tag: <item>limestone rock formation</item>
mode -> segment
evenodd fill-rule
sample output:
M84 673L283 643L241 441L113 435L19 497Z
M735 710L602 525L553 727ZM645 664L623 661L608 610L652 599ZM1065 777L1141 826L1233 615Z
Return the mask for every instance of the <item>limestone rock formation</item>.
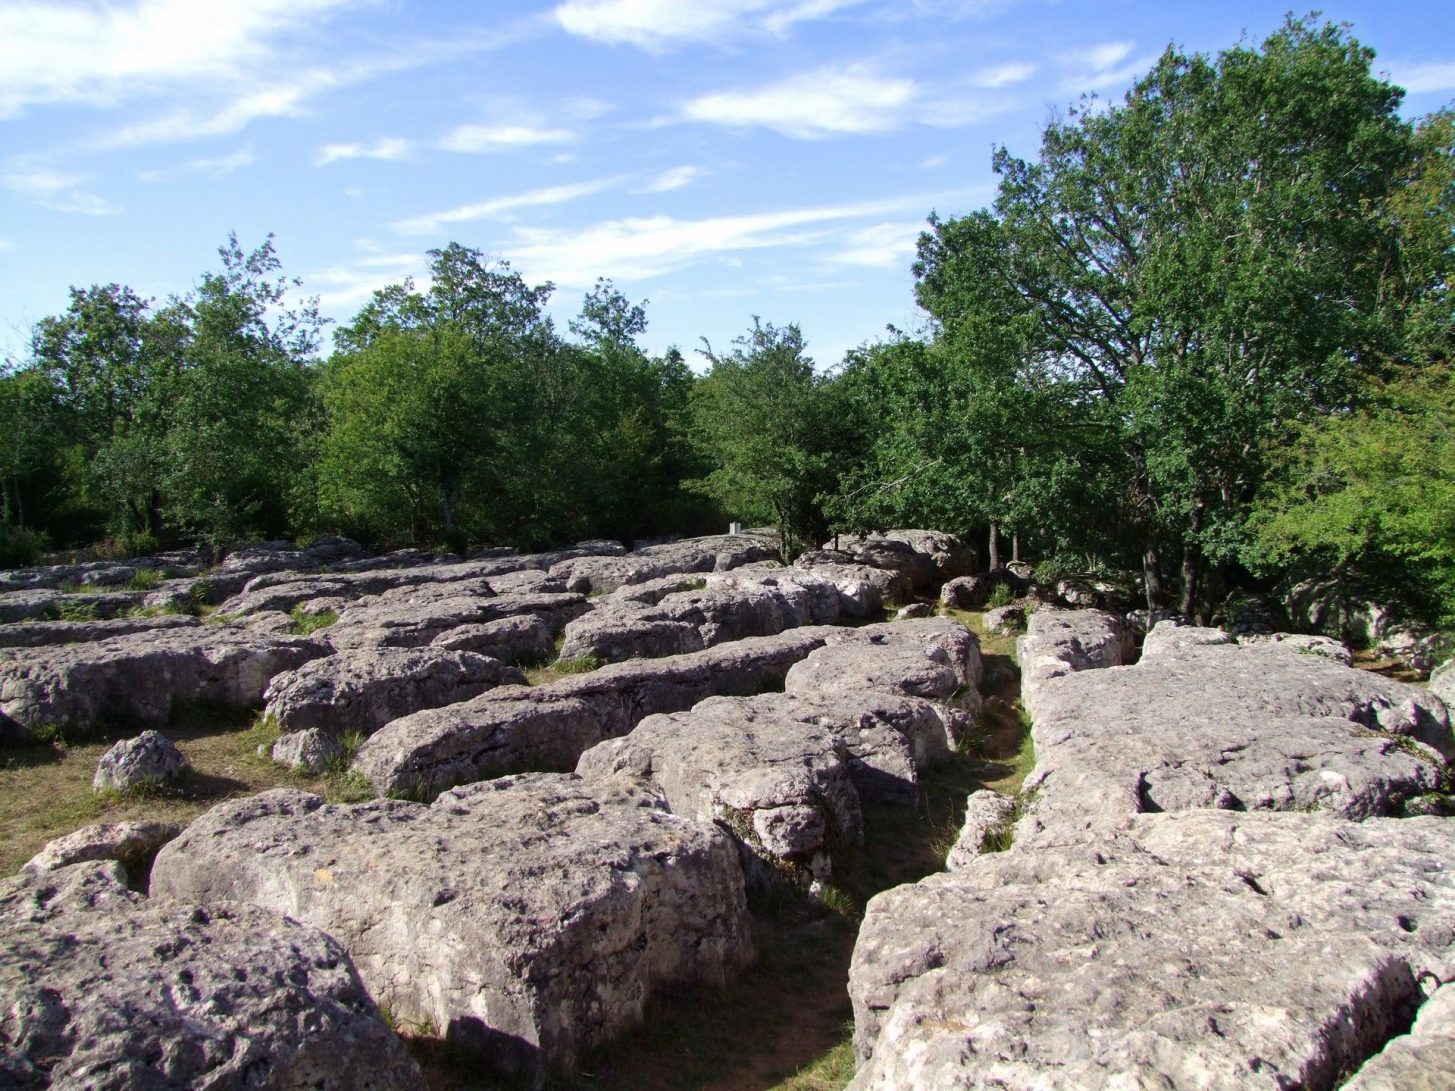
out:
M182 827L174 823L162 821L130 821L90 825L49 842L23 866L22 870L38 874L85 862L113 860L119 862L133 881L145 875L157 851L165 844L180 834Z
M49 1087L123 1091L139 1088L209 1088L218 1091L289 1091L306 1086L331 1091L403 1091L421 1086L420 1071L382 1019L341 946L325 934L246 904L222 904L201 908L150 900L128 890L117 863L83 863L51 872L0 881L0 1054L0 1084L22 1091Z
M204 703L237 708L257 707L270 678L324 654L327 649L315 641L263 635L229 627L203 626L148 630L91 643L34 648L0 649L0 708L8 719L25 727L57 723L85 728L104 720L124 720L159 726L165 724L177 703Z
M221 805L201 817L159 855L152 873L152 893L220 908L241 901L269 908L330 933L346 948L373 995L403 1021L431 1025L496 1068L525 1072L568 1065L582 1052L637 1022L650 995L668 983L719 983L747 962L753 951L736 849L720 830L668 814L654 796L623 780L587 782L570 775L536 774L487 782L448 792L430 806L391 800L335 807L302 792L276 791Z
M1431 984L1450 980L1455 881L1448 863L1455 848L1455 824L1436 819L1348 821L1326 816L1198 811L1136 817L1124 829L1091 842L1076 841L981 856L971 866L887 892L870 902L849 976L861 1066L854 1090L919 1087L1272 1089L1330 1086L1401 1033Z
M525 684L525 678L518 669L479 654L432 648L385 648L356 649L317 659L273 678L264 695L266 712L275 718L281 730L289 733L317 729L338 737L353 731L368 736L391 721L414 712L463 701L501 685Z

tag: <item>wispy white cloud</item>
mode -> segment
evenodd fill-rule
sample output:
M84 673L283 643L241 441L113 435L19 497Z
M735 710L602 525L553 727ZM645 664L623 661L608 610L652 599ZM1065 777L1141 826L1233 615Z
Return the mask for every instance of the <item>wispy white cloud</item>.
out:
M227 175L258 161L255 153L250 149L242 149L230 155L194 159L187 163L188 169L218 177Z
M1023 82L1038 70L1038 65L1030 62L1008 62L979 70L971 75L969 81L972 86L987 89L997 89Z
M439 146L443 150L461 153L474 153L495 152L541 144L566 143L575 139L575 134L568 129L543 127L527 124L508 124L490 125L466 124L458 127L442 139Z
M370 159L392 161L406 159L412 154L413 146L410 141L400 138L382 138L371 144L356 142L325 144L318 152L315 163L320 166L343 160L356 159Z
M7 239L0 238L0 252L4 252L13 251L16 247L14 243Z
M1062 89L1073 92L1085 92L1120 88L1128 84L1151 68L1158 58L1154 52L1132 57L1135 43L1130 41L1118 41L1098 44L1064 55L1063 60L1068 69L1061 83Z
M503 196L446 210L403 219L393 223L390 228L399 234L422 235L435 234L447 225L501 218L518 209L554 205L568 202L603 191L620 183L620 176L577 183L547 187L521 193Z
M1455 62L1424 62L1391 65L1390 80L1413 94L1437 92L1455 90Z
M610 44L625 44L659 52L688 42L718 42L756 33L782 34L797 23L827 17L841 10L859 6L867 0L678 0L569 0L556 6L552 13L558 25L571 34Z
M922 221L874 224L851 232L845 240L846 245L826 256L824 263L830 267L907 268L916 251L916 241L925 227Z
M427 270L423 256L416 253L381 253L373 243L362 241L357 246L363 256L307 273L303 279L320 296L320 305L326 310L338 310L356 307L368 299L376 290L412 277L420 289L428 286L419 282Z
M948 156L941 154L937 154L928 157L921 161L921 168L930 169L941 167L948 162Z
M919 91L912 79L881 76L866 64L822 67L760 88L712 93L690 101L681 108L682 119L738 127L766 127L792 137L815 138L838 134L858 134L890 130L904 122L907 110Z
M1117 41L1097 44L1080 51L1074 59L1096 71L1102 71L1113 67L1130 55L1136 43L1129 41Z
M640 192L649 193L663 193L683 188L706 175L706 171L699 167L691 165L682 165L664 171L643 187Z
M88 215L109 215L122 211L119 207L85 188L86 177L39 165L22 164L13 166L0 178L0 184L31 203L55 211Z
M624 280L652 278L705 261L719 261L748 251L795 246L819 245L841 239L844 225L897 212L920 211L931 206L930 197L916 196L890 200L697 219L682 219L666 216L618 219L580 228L517 227L508 248L514 263L534 277L569 286L590 286L599 275Z
M162 93L199 82L211 85L249 83L258 65L285 36L359 0L251 0L247 3L199 4L192 0L134 0L130 3L57 3L52 0L13 0L0 8L0 117L14 116L30 105L64 102L111 106L131 98Z

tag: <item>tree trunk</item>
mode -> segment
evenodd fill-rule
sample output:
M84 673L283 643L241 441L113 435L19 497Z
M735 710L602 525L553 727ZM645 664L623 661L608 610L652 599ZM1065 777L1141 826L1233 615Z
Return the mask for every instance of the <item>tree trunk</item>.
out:
M1012 531L1012 562L1021 562L1021 542L1018 530Z
M1144 586L1147 607L1149 611L1161 610L1165 603L1165 594L1160 571L1160 554L1156 543L1149 543L1144 550L1143 565Z
M1181 594L1179 611L1185 618L1192 619L1198 615L1200 582L1202 577L1203 557L1196 539L1203 525L1204 505L1200 500L1194 504L1187 542L1184 548L1181 569Z
M991 521L989 531L989 567L992 571L1001 567L999 532L999 524L995 521Z

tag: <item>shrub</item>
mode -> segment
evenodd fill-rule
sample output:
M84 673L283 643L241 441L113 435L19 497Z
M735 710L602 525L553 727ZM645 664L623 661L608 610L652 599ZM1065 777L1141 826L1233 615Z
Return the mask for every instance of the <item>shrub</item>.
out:
M990 595L987 602L988 608L997 608L1009 605L1014 601L1015 595L1010 585L1006 583L997 583Z
M139 568L128 582L126 586L129 591L155 590L161 584L163 577L161 570L154 568Z

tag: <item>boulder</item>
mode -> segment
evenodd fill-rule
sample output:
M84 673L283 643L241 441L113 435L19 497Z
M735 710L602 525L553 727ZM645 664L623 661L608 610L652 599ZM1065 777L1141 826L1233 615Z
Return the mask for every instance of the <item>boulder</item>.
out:
M527 1074L570 1066L582 1053L637 1023L650 996L669 984L720 985L752 957L750 926L736 850L722 831L669 814L655 797L623 779L588 782L570 775L536 774L487 782L448 792L430 806L388 799L357 805L326 805L316 795L280 790L220 805L199 818L158 856L152 875L152 892L212 908L250 902L331 934L347 949L369 990L403 1022L429 1025L491 1067Z
M1190 625L1177 620L1164 620L1157 623L1144 639L1141 655L1142 660L1175 656L1189 649L1207 646L1230 645L1238 642L1233 635L1217 628Z
M182 827L175 823L160 821L130 821L90 825L49 842L23 866L23 871L41 874L80 863L96 861L116 861L120 863L133 883L145 877L157 852L165 844L180 834Z
M1329 637L1315 635L1280 633L1244 633L1237 634L1237 643L1244 646L1272 643L1307 654L1319 655L1345 666L1352 666L1353 658L1349 648L1341 642Z
M127 889L118 864L92 862L0 881L0 1075L0 1084L14 1088L88 1088L97 1091L129 1091L134 1088L207 1088L219 1091L288 1091L304 1087L333 1091L403 1091L421 1086L422 1075L369 997L343 948L326 934L247 904L222 904L201 908L147 899Z
M922 619L932 617L935 609L928 603L918 602L901 607L895 614L894 621L900 621Z
M291 612L298 605L313 599L324 598L351 600L358 596L353 588L342 579L318 577L294 579L270 584L255 589L247 588L223 602L218 609L219 614L238 617L269 611Z
M923 1087L1205 1088L1213 1091L1332 1086L1408 1027L1408 1013L1425 1001L1421 982L1450 980L1449 935L1455 915L1455 881L1448 863L1455 848L1455 824L1437 819L1346 821L1324 815L1194 812L1140 815L1123 831L1093 840L982 855L967 867L882 894L870 901L849 972L859 1067L853 1090Z
M664 618L645 618L640 611L597 609L573 621L566 626L559 657L568 660L588 657L607 662L620 662L632 659L663 657L701 651L704 646L698 627L688 622Z
M1018 603L1013 603L987 611L984 617L984 624L990 632L1005 635L1013 635L1026 630L1028 614L1026 606Z
M475 653L432 648L397 648L383 647L351 650L315 660L273 677L264 695L266 713L274 717L282 731L292 733L315 728L339 737L353 731L367 736L391 721L415 712L460 702L501 685L524 684L525 678L518 669Z
M508 663L526 663L546 661L555 652L552 631L540 617L526 614L494 621L460 626L442 633L433 639L430 646L441 650L474 652Z
M1033 734L1037 763L1025 786L1037 792L1030 813L1038 824L1079 828L1113 822L1135 812L1214 808L1241 810L1326 810L1354 819L1400 812L1404 802L1438 787L1444 762L1454 751L1446 712L1426 691L1273 643L1255 645L1189 644L1174 652L1144 657L1137 665L1074 673L1043 681L1036 695Z
M58 591L39 588L10 591L0 595L0 624L44 620L56 616L62 596Z
M705 701L689 711L646 717L627 736L603 742L582 755L576 771L586 779L600 779L627 773L658 790L673 813L700 823L715 823L732 833L744 853L745 872L753 885L766 886L783 871L826 882L832 875L832 853L862 844L863 830L859 796L851 783L846 746L833 731L782 715L775 702L751 704L738 698Z
M94 791L111 791L122 793L149 787L170 785L184 777L191 770L188 761L172 741L155 731L149 730L132 739L118 741L102 755L93 778Z
M951 609L970 610L978 609L985 605L995 584L988 575L981 574L970 576L958 577L948 581L941 587L939 600L941 605Z
M327 648L311 640L264 635L232 627L206 625L147 630L90 643L46 647L0 649L0 709L9 720L28 728L46 724L64 724L86 729L102 721L121 720L162 727L178 703L203 703L232 708L257 708L270 678L323 655Z
M911 594L910 581L898 572L855 563L848 555L817 552L801 555L794 563L795 568L806 570L831 582L838 593L840 615L850 618L872 617L888 603L905 601Z
M909 582L913 591L930 591L947 580L969 575L975 569L977 560L975 550L953 535L935 531L901 529L863 535L841 535L823 547L845 553L856 563L899 573Z
M345 750L338 736L316 728L304 730L282 735L276 739L267 754L275 762L300 772L315 776L326 774L339 766L345 758Z
M430 795L448 786L529 770L571 770L584 750L605 739L623 735L649 714L686 710L704 699L718 695L747 695L781 687L791 666L821 646L836 630L808 626L774 636L740 641L684 655L614 664L538 687L506 687L455 705L418 713L394 721L365 741L351 767L368 778L378 791Z

